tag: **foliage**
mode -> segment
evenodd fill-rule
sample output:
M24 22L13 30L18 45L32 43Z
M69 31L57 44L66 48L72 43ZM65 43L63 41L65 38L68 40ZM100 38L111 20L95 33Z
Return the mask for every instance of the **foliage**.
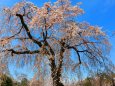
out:
M21 81L21 86L28 86L28 80L25 78L24 77Z
M86 78L84 82L83 81L83 86L92 86L91 79L92 78Z
M0 86L13 86L13 83L12 78L11 78L8 76L4 74L3 73L0 77Z
M85 86L114 86L115 84L115 79L114 81L115 75L115 73L110 73L112 74L104 72L103 73L99 73L92 77L88 78L86 78L86 79L82 81L82 85Z

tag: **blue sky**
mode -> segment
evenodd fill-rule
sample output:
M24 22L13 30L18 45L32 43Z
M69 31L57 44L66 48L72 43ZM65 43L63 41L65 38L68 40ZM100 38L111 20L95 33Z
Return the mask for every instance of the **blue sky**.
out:
M109 33L110 36L113 30L114 32L115 30L115 0L71 0L72 4L76 4L78 2L82 2L81 8L83 8L85 12L85 14L83 14L83 15L79 17L79 21L86 21L90 23L92 25L97 25L103 27L103 29L104 31ZM0 0L0 8L6 6L4 7L9 6L11 6L15 4L17 2L22 1L20 0ZM110 53L110 57L114 64L115 64L115 36L113 37L112 38L111 36L110 41L112 45L112 48ZM53 2L57 0L28 0L31 1L37 5L40 6L42 6L44 2L50 1L54 1ZM25 71L24 73L26 73Z

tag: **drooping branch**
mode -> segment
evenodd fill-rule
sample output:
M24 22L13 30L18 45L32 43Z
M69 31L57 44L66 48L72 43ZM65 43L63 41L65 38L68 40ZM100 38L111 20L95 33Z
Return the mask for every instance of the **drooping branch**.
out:
M69 46L66 48L71 49L72 49L77 53L79 62L78 64L79 64L83 63L81 62L81 58L79 52L86 52L86 50L80 51L75 47L73 46Z
M20 34L21 30L22 30L23 26L22 26L19 31L15 34L9 37L7 37L7 40L12 38L19 34ZM5 39L1 39L3 40L0 40L1 42Z
M19 34L20 34L21 31L23 27L23 25L20 30L15 34L9 37L8 39L12 38Z

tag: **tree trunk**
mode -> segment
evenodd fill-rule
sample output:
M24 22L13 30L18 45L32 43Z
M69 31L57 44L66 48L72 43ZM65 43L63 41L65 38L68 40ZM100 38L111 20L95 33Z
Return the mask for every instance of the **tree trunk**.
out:
M61 74L61 70L57 70L57 68L55 64L55 61L52 59L50 59L50 63L51 71L51 76L53 80L53 86L64 86L63 83L62 84L60 80Z
M114 79L112 79L112 86L115 86Z
M62 82L60 81L62 68L63 56L64 51L65 51L63 47L61 47L60 52L59 64L60 65L56 66L54 57L49 59L50 61L51 72L51 76L53 80L53 86L64 86Z
M63 83L61 83L60 79L61 75L60 77L61 73L60 75L58 71L54 71L56 72L52 72L53 84L53 86L64 86Z

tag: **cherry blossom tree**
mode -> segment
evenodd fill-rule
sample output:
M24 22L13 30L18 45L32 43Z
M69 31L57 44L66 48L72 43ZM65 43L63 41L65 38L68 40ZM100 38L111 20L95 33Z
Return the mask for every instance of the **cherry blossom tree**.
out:
M0 29L0 48L1 63L7 62L8 61L12 59L15 62L19 63L23 65L27 63L31 63L34 67L34 68L38 69L37 72L42 73L48 73L49 70L53 81L53 86L64 86L61 81L64 72L71 71L75 72L77 70L82 66L82 68L85 68L90 71L91 69L102 67L103 63L106 63L108 59L107 55L110 49L110 45L107 38L106 34L101 30L101 27L97 26L93 26L88 23L84 22L78 22L76 18L78 16L84 13L84 12L80 7L80 3L78 3L74 6L72 6L69 0L58 0L54 3L48 2L43 5L43 7L38 7L33 4L33 3L25 1L17 3L13 7L9 8L4 8L4 10L2 11ZM43 75L45 74L40 74Z

